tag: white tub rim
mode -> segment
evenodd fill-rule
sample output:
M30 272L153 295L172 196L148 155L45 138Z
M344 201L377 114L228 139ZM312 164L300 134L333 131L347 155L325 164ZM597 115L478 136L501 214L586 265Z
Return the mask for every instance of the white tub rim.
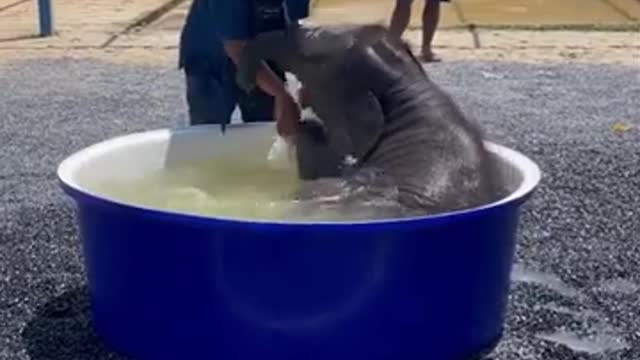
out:
M79 202L78 196L88 197L103 203L154 214L172 216L204 221L218 221L241 224L253 224L299 226L315 226L319 225L342 226L406 223L443 220L483 213L488 210L505 206L511 204L517 207L521 205L531 196L538 186L542 177L542 173L538 165L528 157L518 151L490 141L485 141L485 145L489 152L498 156L510 164L522 174L522 180L518 187L508 195L496 201L476 207L430 215L385 219L348 221L343 222L333 221L288 221L204 215L156 208L138 204L121 201L87 189L79 184L74 180L74 176L82 165L103 154L119 147L125 147L145 141L155 140L168 141L171 137L196 133L219 131L219 125L201 125L192 127L176 128L166 128L132 133L114 137L94 144L77 151L64 159L57 168L57 176L63 190L73 198ZM240 128L274 126L269 123L228 124L227 131L235 131Z

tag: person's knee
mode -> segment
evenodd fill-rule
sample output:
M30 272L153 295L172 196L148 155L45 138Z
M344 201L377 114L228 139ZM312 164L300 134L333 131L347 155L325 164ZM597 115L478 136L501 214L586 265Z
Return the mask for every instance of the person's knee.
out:
M239 97L239 104L244 122L269 122L274 121L275 98L257 89L248 94Z
M214 124L219 123L222 119L216 118L214 108L215 97L210 94L199 87L196 80L188 81L186 97L188 107L189 121L190 125Z
M225 124L229 123L235 104L231 95L226 93L224 88L212 77L205 73L195 74L187 74L186 79L187 86L186 95L187 104L189 109L189 121L191 125L212 124Z

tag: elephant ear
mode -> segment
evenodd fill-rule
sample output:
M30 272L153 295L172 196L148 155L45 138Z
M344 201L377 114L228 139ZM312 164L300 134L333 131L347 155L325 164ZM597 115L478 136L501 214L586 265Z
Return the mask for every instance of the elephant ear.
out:
M246 44L242 52L237 66L236 81L239 87L248 92L255 88L257 73L262 61L270 60L276 63L285 71L291 71L291 61L304 59L308 60L325 58L329 56L338 54L352 46L354 39L349 34L331 28L302 26L297 24L293 24L283 30L277 30L260 34Z
M388 28L380 24L367 24L365 25L358 25L351 31L357 43L362 46L369 46L380 41L381 39L390 38Z
M287 57L291 50L292 43L291 33L297 29L292 27L291 29L279 30L260 34L246 44L240 56L237 66L236 77L236 81L239 87L248 93L255 88L258 69L260 68L262 62L266 60L273 60L284 68L283 60Z
M354 43L354 37L347 31L342 31L338 28L324 27L298 27L296 42L298 44L300 53L304 58L311 59L328 57L339 53L351 47Z
M383 133L385 124L385 120L382 107L376 96L371 91L367 91L350 98L348 103L349 105L347 112L347 130L355 153L354 155L359 162L364 161L374 149Z

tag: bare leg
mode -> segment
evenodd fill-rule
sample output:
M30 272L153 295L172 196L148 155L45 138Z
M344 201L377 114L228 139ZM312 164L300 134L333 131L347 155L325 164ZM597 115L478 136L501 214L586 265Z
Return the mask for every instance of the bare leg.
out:
M393 12L389 29L391 34L399 38L401 38L409 23L411 15L411 10L412 0L396 0L396 4Z
M426 61L440 61L432 52L431 46L438 24L440 16L440 0L426 0L422 18L423 24L422 54L423 59Z

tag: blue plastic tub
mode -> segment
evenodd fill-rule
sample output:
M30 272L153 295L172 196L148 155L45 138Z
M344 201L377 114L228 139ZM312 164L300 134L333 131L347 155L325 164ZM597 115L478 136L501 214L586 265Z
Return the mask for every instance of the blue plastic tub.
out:
M520 207L533 192L541 177L538 166L518 152L493 144L487 145L501 163L512 194L500 201L475 209L428 217L352 223L279 223L203 217L157 210L114 201L92 190L96 183L108 179L131 179L144 173L188 161L196 161L243 150L249 142L264 144L264 153L246 156L265 156L274 136L272 124L231 126L224 137L216 127L153 131L116 138L90 147L71 156L60 165L58 173L64 191L76 200L95 329L111 348L139 360L188 359L254 360L258 359L333 360L347 359L390 360L470 360L494 348L501 336L508 295Z

